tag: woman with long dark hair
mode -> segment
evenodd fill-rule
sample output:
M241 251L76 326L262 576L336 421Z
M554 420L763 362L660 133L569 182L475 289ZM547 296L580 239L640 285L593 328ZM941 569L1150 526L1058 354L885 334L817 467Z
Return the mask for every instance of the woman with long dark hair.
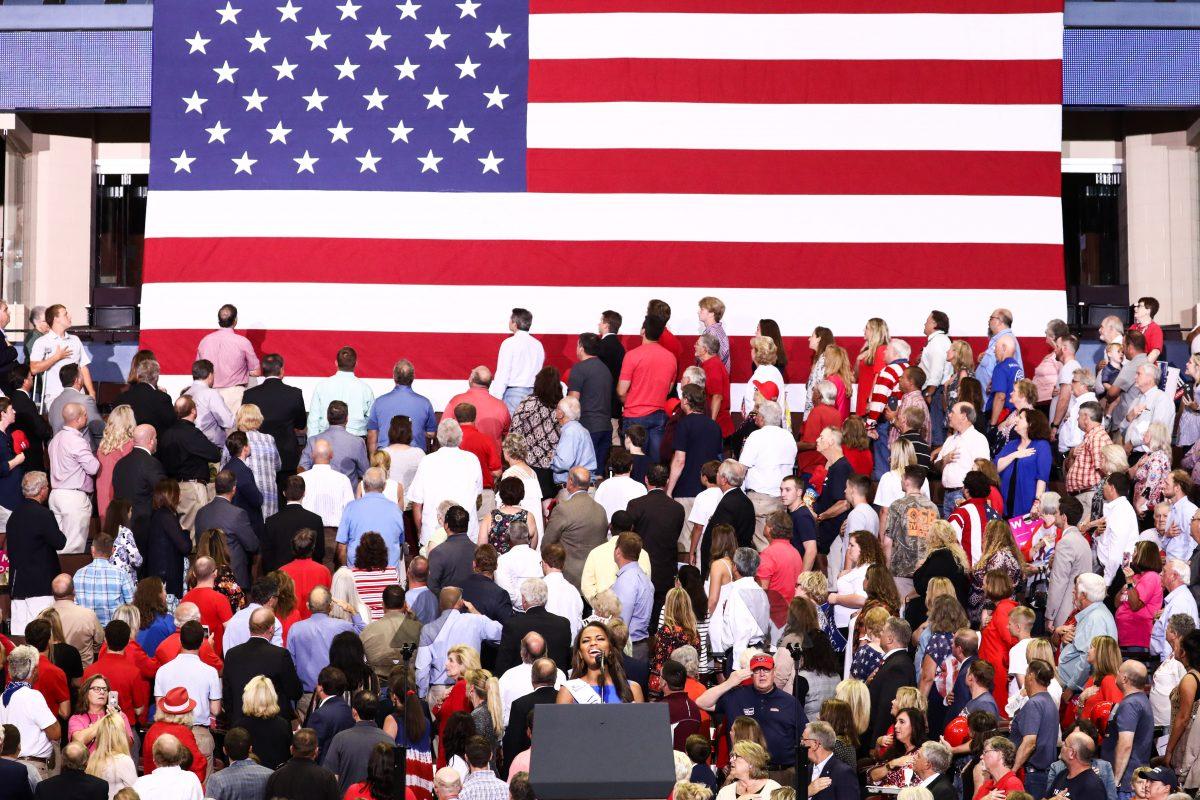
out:
M620 656L612 649L612 633L607 625L600 622L591 622L582 628L576 640L573 654L571 679L558 691L557 704L581 703L585 704L602 703L643 702L641 686L627 681Z
M787 382L787 365L788 361L779 325L774 319L765 318L760 320L757 327L756 336L764 336L772 339L776 346L776 356L774 365ZM785 387L780 387L781 391Z
M373 746L368 759L366 780L349 786L342 800L400 800L394 789L394 772L395 768L393 748L382 742L378 742ZM410 785L406 785L406 790L419 797ZM423 796L430 797L428 790Z
M927 739L927 728L924 714L914 708L904 708L898 712L895 722L895 730L891 744L884 753L880 762L869 769L867 774L869 782L876 785L895 786L909 785L920 780L911 770L916 751ZM908 783L904 780L906 768L910 777Z
M358 634L350 631L344 631L335 636L330 644L329 655L329 666L338 668L345 674L347 683L346 697L348 704L355 693L362 690L379 693L379 680L367 662L363 643Z
M700 645L698 649L699 672L702 676L713 672L708 643L708 599L702 574L698 568L692 565L683 565L679 570L675 585L687 594L696 620L696 627L700 640ZM660 610L659 627L665 622L663 614Z
M178 507L180 500L180 487L177 481L170 479L162 479L155 486L152 502L153 509L147 528L145 555L146 575L160 578L168 594L176 603L184 594L184 560L191 551L191 539L179 522Z
M130 527L132 514L132 504L124 498L112 498L103 516L102 531L113 538L113 552L110 561L127 573L132 581L136 584L138 569L143 565L143 556L139 550Z
M826 378L826 363L825 354L826 348L835 343L831 329L818 325L810 336L809 345L812 354L810 364L809 376L806 382L806 403L803 411L806 416L814 408L813 395L815 385Z
M132 605L138 610L140 627L135 636L137 643L152 658L159 644L175 632L175 624L168 608L167 595L163 581L155 575L140 580L136 585Z
M408 668L402 664L392 668L388 676L389 698L393 708L383 721L382 730L394 740L397 745L405 748L406 758L406 785L418 800L429 800L432 796L429 788L432 784L434 774L431 737L432 725L427 706L409 686Z
M513 413L510 432L522 435L526 448L526 462L537 473L543 500L550 500L555 496L556 488L550 466L559 440L559 429L554 415L558 404L563 398L560 373L556 367L546 366L536 374L532 394L524 398Z

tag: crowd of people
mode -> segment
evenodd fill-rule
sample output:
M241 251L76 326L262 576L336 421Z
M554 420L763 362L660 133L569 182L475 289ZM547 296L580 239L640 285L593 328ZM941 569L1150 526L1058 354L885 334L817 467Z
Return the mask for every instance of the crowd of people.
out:
M0 515L11 613L0 641L0 797L399 799L524 800L535 796L534 743L539 704L665 703L679 800L794 800L797 785L817 800L899 794L900 800L1161 800L1200 788L1200 637L1196 588L1200 571L1200 335L1186 363L1169 364L1154 297L1138 300L1132 326L1105 319L1101 362L1081 363L1079 339L1058 319L1046 325L1046 354L1023 360L1010 311L995 309L982 353L951 337L947 314L931 311L919 349L873 317L855 354L821 326L812 331L807 372L790 363L777 322L764 318L750 342L751 377L734 403L724 303L706 296L695 307L699 335L690 354L670 330L671 307L650 300L636 347L622 344L620 313L603 311L596 332L581 333L568 371L549 365L527 309L513 309L495 367L477 366L439 414L415 388L416 366L396 361L393 390L375 397L348 345L309 399L285 380L283 355L259 353L237 330L237 308L221 307L217 329L199 341L191 385L175 398L162 391L155 353L140 350L114 407L101 415L82 346L62 305L36 311L23 362L6 341L0 353Z

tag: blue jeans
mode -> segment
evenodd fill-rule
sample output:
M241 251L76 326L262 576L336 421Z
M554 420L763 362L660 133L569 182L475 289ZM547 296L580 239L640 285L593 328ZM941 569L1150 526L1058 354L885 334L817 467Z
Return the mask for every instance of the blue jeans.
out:
M648 437L644 451L652 463L658 462L660 445L665 431L666 413L660 410L646 416L638 417L623 417L621 426L622 438L629 427L633 425L641 425L646 429Z
M957 500L964 496L964 491L961 487L954 489L949 489L945 490L942 509L943 517L948 517L954 511L957 506Z
M611 447L612 437L612 432L610 428L600 432L589 432L595 453L597 468L593 476L595 478L606 474L607 460L608 454Z
M1031 795L1036 800L1044 800L1048 786L1048 770L1036 770L1026 766L1025 772L1024 785L1025 791Z
M514 414L517 407L524 398L532 394L534 388L530 387L510 387L506 388L503 394L503 400L510 414Z
M940 447L944 442L946 437L945 422L945 415L942 407L944 392L944 387L938 386L929 401L929 411L931 427L931 448Z
M890 470L890 449L888 441L892 425L882 418L878 422L876 428L879 437L872 442L873 462L872 479L877 481Z

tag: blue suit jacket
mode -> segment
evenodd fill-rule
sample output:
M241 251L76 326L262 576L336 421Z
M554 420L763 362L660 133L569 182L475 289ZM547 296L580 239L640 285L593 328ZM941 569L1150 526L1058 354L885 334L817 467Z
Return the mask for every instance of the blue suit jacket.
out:
M333 696L310 714L306 722L306 727L312 728L317 733L319 750L317 762L322 764L331 743L335 735L354 726L354 721L350 707L341 696Z
M836 756L832 756L826 764L821 777L829 777L832 782L830 786L813 796L811 800L860 800L859 782L857 774L854 769Z
M255 533L261 541L265 532L265 527L262 509L264 498L255 481L253 473L249 467L239 458L231 458L224 467L233 473L236 479L236 490L233 501L234 505L245 510Z

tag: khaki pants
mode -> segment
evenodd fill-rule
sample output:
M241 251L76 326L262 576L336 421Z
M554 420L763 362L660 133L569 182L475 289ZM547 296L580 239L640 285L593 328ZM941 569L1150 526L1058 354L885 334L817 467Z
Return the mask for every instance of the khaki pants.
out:
M213 771L213 762L215 747L215 741L209 727L205 726L195 725L192 729L194 737L201 752L207 760L206 780L210 777Z
M217 391L224 401L232 414L236 415L242 404L243 395L246 387L242 386L234 386L218 389Z
M696 498L692 497L690 498L675 498L678 503L683 506L685 512L684 519L684 523L678 541L678 551L681 553L689 553L691 541L691 534L692 524L688 521Z
M192 534L194 543L196 539L195 521L198 510L209 502L209 494L207 484L196 481L181 481L179 485L180 489L180 498L178 510L182 527Z
M54 602L53 596L37 596L23 599L12 598L11 603L11 635L23 637L26 625L34 620L45 609L52 606Z
M90 497L85 491L71 489L53 489L49 496L48 506L55 516L59 526L66 538L66 544L59 554L79 554L85 552L91 519L92 505Z
M753 539L753 546L761 553L769 544L765 534L766 517L775 511L782 510L783 506L780 498L748 490L747 496L751 500L755 510L755 527Z

